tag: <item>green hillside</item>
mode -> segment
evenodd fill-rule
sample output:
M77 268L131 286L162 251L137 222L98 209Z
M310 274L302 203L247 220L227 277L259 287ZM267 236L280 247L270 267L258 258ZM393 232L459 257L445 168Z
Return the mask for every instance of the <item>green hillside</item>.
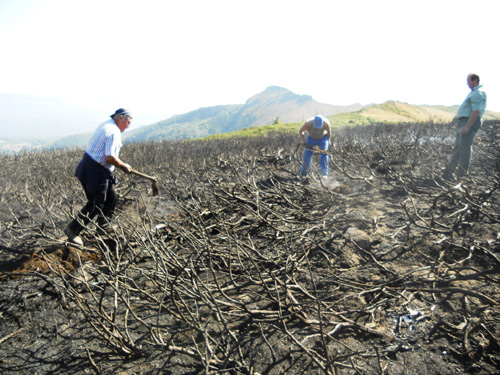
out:
M124 136L125 142L137 142L159 140L190 139L233 132L250 127L262 126L273 123L278 117L285 123L300 121L312 115L319 113L330 115L358 110L363 107L359 104L355 104L347 106L338 106L316 102L310 95L298 95L284 88L276 86L270 86L263 91L249 98L244 104L224 105L213 107L201 108L191 112L173 117L148 126L142 127L128 132Z
M449 123L454 119L456 111L458 107L454 106L449 107L443 106L413 105L405 103L392 101L389 101L381 104L368 106L358 111L341 113L331 116L327 116L333 129L355 126L364 126L376 123L420 123L424 122L445 123ZM221 139L233 137L249 137L266 135L269 132L297 132L303 123L280 123L269 125L251 127L228 133L213 135L201 139ZM486 120L496 120L500 119L500 113L487 111L483 118Z
M379 122L393 123L410 122L414 123L419 122L448 123L454 119L458 106L454 106L448 107L440 105L431 106L429 105L413 105L406 103L392 101L388 101L384 103L367 107L357 112L354 112L353 115L359 115L364 118L370 123ZM491 120L500 119L500 113L487 111L483 117L484 120Z
M283 88L273 86L247 100L245 104L224 105L202 108L161 121L154 124L127 131L123 137L125 143L136 142L189 139L221 139L231 137L248 137L265 135L269 132L297 132L305 119L319 113L328 116L333 129L357 126L364 126L376 123L420 123L424 122L449 123L455 116L458 106L428 105L414 105L393 101L363 107L360 103L349 106L334 106L316 102L309 96L295 94ZM68 136L60 139L48 141L19 140L15 141L0 140L0 153L15 153L23 150L40 149L84 148L92 133ZM500 113L486 111L483 120L500 120Z
M237 131L219 134L213 135L207 137L201 138L202 140L217 139L225 139L235 137L248 137L263 136L269 133L296 132L301 127L302 123L280 123L276 124L267 125L259 126L255 126L242 129ZM200 140L199 138L194 140Z
M455 110L440 106L412 105L406 103L391 101L389 101L378 105L371 106L362 110L360 114L371 122L386 122L390 123L403 122L426 122L431 121L437 123L444 123L449 122L455 117Z

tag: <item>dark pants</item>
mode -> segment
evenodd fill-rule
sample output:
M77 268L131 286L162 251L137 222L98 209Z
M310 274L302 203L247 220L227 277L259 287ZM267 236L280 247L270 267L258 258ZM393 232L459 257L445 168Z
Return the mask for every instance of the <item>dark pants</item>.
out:
M117 198L113 183L109 183L108 186L103 203L97 203L102 201L102 197L96 197L89 193L89 192L84 186L84 189L88 202L81 210L76 218L68 225L74 234L78 235L89 222L97 216L97 224L102 227L106 222L112 218L116 205Z
M110 170L102 166L91 158L88 154L84 153L84 156L76 168L75 175L79 180L85 192L87 198L87 202L78 215L69 225L69 229L77 236L89 222L97 216L97 225L102 226L108 220L112 218L116 205L117 198L114 186L116 179Z
M473 142L475 136L481 125L481 120L479 117L471 127L467 135L461 135L460 132L467 122L468 118L458 118L457 133L453 150L449 161L444 173L444 177L449 178L454 172L459 177L463 176L468 170L470 162Z

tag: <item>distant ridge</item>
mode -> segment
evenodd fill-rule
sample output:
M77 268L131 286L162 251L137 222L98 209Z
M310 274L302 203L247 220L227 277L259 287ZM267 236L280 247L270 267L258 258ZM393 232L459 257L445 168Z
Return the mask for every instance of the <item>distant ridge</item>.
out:
M441 123L449 123L454 119L458 106L426 105L415 105L391 100L381 104L375 104L367 106L358 111L346 113L340 113L334 116L330 117L330 121L335 128L357 125L366 125L376 123L403 123L407 122L418 123L426 122ZM500 113L487 111L483 117L484 120L500 120Z
M363 126L380 123L396 124L407 123L423 123L430 122L438 124L450 124L455 116L458 106L426 105L413 105L406 103L394 101L388 101L381 104L373 104L365 107L358 111L338 113L332 116L328 116L333 129L337 129L355 126ZM273 123L238 130L233 132L210 136L206 138L217 138L221 139L235 137L246 137L259 136L271 132L292 132L296 133L302 124L302 122L281 122L277 124ZM500 120L500 113L492 112L487 111L483 117L486 120Z
M374 106L367 107L361 111L362 115L374 121L399 122L425 122L430 121L439 123L452 121L455 117L458 106L452 106L448 107L439 105L413 105L406 103L392 101L388 101L384 103ZM500 113L488 111L483 115L483 120L496 120L500 119Z
M310 95L298 95L282 87L272 86L251 97L243 104L224 105L202 108L183 114L177 115L165 120L124 133L124 141L128 142L191 139L230 133L240 130L254 127L262 127L276 123L283 124L279 129L296 130L304 120L316 114L320 113L328 117L334 128L370 124L378 122L398 123L405 122L425 122L446 123L451 121L455 116L458 106L426 105L415 105L394 101L364 106L357 104L346 106L338 106L316 102ZM65 136L53 140L27 139L9 140L0 138L0 153L13 153L24 151L47 149L84 148L92 133ZM500 113L487 111L483 118L487 120L500 120ZM267 129L261 128L262 133ZM91 123L98 124L98 120ZM272 130L278 129L275 125Z
M125 141L132 142L137 142L153 140L166 140L196 138L229 132L249 127L264 125L272 123L277 119L281 122L293 122L302 121L309 117L319 113L329 116L342 112L350 112L360 110L363 105L357 104L346 106L339 106L320 103L314 100L308 95L298 95L284 88L276 86L270 86L260 93L251 97L243 105L224 105L199 109L183 115L179 115L163 121L128 132L124 137Z
M456 108L452 108L440 106L412 105L405 103L393 101L387 101L385 103L368 107L360 111L361 115L374 122L425 122L430 121L439 123L446 122L450 122L455 116Z
M414 105L406 103L394 101L387 101L385 103L366 107L360 111L363 116L373 121L398 122L424 122L428 121L439 122L448 122L454 119L458 106L426 105ZM500 113L496 112L486 111L482 120L496 120L500 119Z

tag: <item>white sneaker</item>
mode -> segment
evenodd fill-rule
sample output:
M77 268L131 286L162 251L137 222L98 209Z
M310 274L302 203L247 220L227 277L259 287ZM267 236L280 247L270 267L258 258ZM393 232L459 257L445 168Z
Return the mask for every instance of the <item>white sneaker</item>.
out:
M64 228L64 232L67 236L68 238L68 242L81 246L83 246L83 242L80 236L76 235L69 227Z

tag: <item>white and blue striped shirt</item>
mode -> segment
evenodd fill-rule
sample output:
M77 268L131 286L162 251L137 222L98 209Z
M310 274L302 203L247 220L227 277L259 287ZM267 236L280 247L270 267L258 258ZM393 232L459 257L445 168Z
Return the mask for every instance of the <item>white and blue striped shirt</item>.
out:
M113 156L118 158L121 147L122 147L121 131L112 118L98 126L90 140L86 149L85 152L94 160L111 171L114 171L114 166L105 161L105 156Z

